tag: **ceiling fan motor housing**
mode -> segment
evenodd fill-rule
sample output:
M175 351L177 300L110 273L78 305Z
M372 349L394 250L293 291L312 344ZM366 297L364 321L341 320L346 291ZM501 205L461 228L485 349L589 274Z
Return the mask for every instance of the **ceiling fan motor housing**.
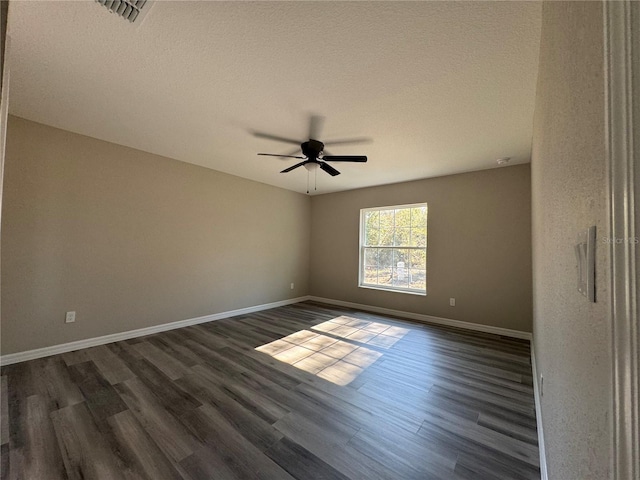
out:
M321 142L313 139L308 140L308 141L301 144L301 148L303 153L309 160L316 160L323 151L325 145Z

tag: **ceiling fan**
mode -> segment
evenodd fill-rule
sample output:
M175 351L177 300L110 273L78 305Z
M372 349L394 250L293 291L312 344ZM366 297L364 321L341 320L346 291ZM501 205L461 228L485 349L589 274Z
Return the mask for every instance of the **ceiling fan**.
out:
M309 140L301 142L296 140L273 135L259 132L253 132L254 136L272 140L299 145L301 146L290 154L282 154L258 153L258 155L279 157L280 158L291 158L302 159L303 161L281 171L280 173L287 173L299 167L304 166L310 171L318 167L330 175L335 176L341 173L327 162L357 162L362 163L367 162L367 156L339 156L331 155L324 149L325 145L337 145L363 143L369 143L371 139L365 138L356 138L336 140L324 143L319 141L321 125L323 122L323 117L312 115L310 119L309 132ZM302 151L302 156L293 154Z

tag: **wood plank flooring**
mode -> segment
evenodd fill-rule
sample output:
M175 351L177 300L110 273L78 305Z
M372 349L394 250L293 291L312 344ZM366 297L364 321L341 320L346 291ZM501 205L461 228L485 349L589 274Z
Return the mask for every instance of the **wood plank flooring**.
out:
M2 368L1 479L31 480L82 479L220 480L233 479L381 479L540 479L529 342L493 335L428 325L309 302L284 307L8 366Z

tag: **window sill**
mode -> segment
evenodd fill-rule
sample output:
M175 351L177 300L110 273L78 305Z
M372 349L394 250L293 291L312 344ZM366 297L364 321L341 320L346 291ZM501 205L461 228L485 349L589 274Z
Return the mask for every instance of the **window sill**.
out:
M361 288L376 290L389 292L396 293L400 293L421 296L425 296L427 295L426 291L424 292L417 291L397 288L389 288L378 286L373 285L359 284L358 287Z

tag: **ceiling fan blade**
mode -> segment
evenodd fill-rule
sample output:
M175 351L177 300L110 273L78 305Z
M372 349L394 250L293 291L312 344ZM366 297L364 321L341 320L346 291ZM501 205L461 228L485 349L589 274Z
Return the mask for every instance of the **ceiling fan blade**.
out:
M285 153L285 156L294 156L301 153L301 149L299 145L295 150Z
M320 168L324 171L332 176L336 176L340 174L340 172L330 165L323 162L319 162Z
M310 115L309 135L309 139L313 139L317 140L320 138L322 127L324 123L324 117L317 115Z
M263 138L271 140L278 141L286 143L290 143L295 144L300 146L301 142L297 140L286 138L260 132L255 132L254 130L253 135L259 138Z
M324 142L324 145L330 145L351 144L356 144L371 143L373 139L366 137L358 137L360 138L344 139L336 140Z
M259 153L256 155L266 156L270 156L284 158L292 158L303 159L306 157L299 156L287 155L273 154L263 153Z
M322 157L322 160L326 161L330 161L353 162L358 162L362 163L367 162L367 157L365 156L326 156L326 155Z
M280 172L281 173L287 173L303 165L309 162L307 161L303 161L305 162L301 162L293 166L287 168Z

